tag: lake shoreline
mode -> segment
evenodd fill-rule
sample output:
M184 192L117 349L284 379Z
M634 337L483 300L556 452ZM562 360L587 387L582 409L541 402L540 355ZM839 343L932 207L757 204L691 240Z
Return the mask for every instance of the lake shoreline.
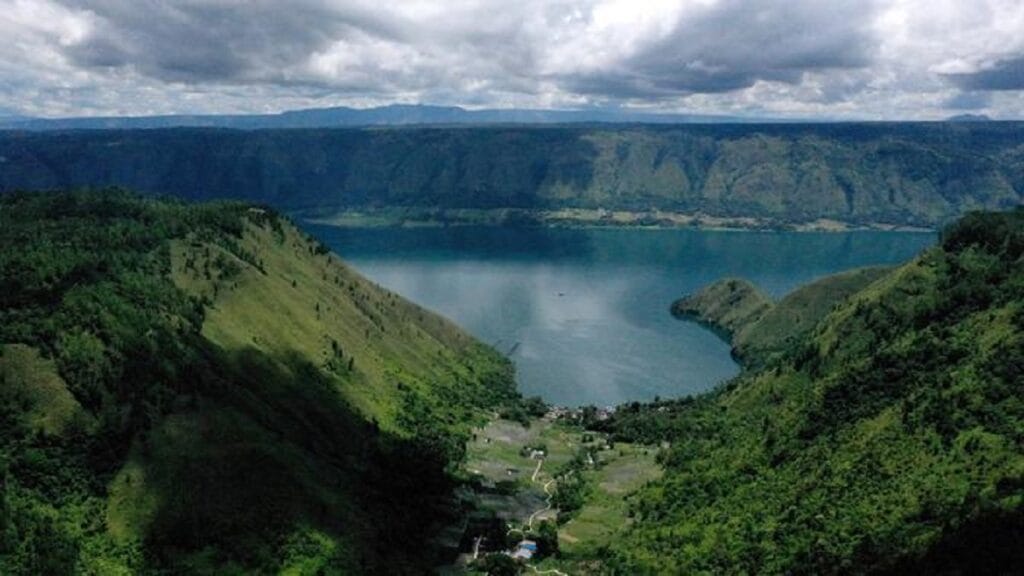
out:
M781 222L776 220L750 217L729 217L713 216L698 212L693 213L655 210L645 211L632 211L577 208L549 210L513 208L477 209L443 209L420 207L390 207L337 210L339 211L295 211L290 214L295 218L311 224L353 228L420 228L474 226L494 226L544 228L618 228L644 230L691 229L706 231L798 232L846 232L865 231L935 233L934 228L876 222L851 222L828 219L821 219L805 222Z
M797 233L717 233L685 228L652 232L629 228L519 228L492 226L414 227L345 227L305 224L305 230L373 281L455 321L473 335L508 354L516 364L519 389L525 396L540 395L549 405L611 407L625 402L676 397L702 392L739 373L730 345L704 328L671 318L666 309L669 303L722 277L743 276L758 284L767 293L778 297L816 278L853 268L906 261L934 242L933 235L871 232L802 235Z

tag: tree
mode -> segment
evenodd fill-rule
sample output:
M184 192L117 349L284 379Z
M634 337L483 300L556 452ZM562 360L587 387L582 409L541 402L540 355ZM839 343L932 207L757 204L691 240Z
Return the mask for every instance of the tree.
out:
M479 567L483 570L490 576L516 576L520 574L522 569L521 565L509 556L502 553L490 554L483 558L479 563Z
M538 547L538 553L539 557L557 556L559 551L558 532L557 527L551 521L545 520L539 524L536 536L536 540Z

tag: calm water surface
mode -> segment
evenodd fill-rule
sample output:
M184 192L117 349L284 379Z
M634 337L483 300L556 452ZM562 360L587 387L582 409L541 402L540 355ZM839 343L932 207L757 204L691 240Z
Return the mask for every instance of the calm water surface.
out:
M696 324L675 320L667 310L675 298L725 276L748 277L775 298L816 277L857 266L903 262L934 241L933 234L882 232L821 233L731 232L684 230L451 228L367 229L306 225L307 229L371 279L424 306L444 314L512 358L516 362L520 391L559 405L612 405L628 401L682 396L704 391L739 372L726 343Z

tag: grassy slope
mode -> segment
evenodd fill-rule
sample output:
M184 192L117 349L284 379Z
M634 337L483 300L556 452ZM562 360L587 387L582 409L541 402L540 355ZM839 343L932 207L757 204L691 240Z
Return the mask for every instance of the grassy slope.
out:
M167 569L188 573L421 573L438 560L429 535L453 518L450 470L479 411L514 395L508 363L445 321L368 283L276 216L234 205L192 207L137 199L118 190L61 196L17 196L0 206L3 223L3 354L0 358L0 439L0 571L12 574L69 573L131 574Z
M622 573L994 573L1003 573L1019 563L1024 536L1024 450L1024 412L1019 391L1024 371L1024 211L1011 215L972 217L945 236L943 245L865 287L835 309L791 352L765 369L749 373L716 394L620 417L646 421L648 434L658 419L662 434L675 440L664 480L645 490L636 511L642 519L610 555L610 566ZM620 421L612 429L628 434L630 422Z
M53 361L41 357L38 350L21 344L0 345L0 394L4 394L2 402L20 405L30 429L37 433L48 436L59 436L71 427L88 428L94 426L95 422L76 400L59 374Z
M598 453L601 466L585 473L592 488L582 507L561 529L559 533L562 551L566 553L570 560L575 556L586 556L601 548L610 544L623 528L630 524L627 498L647 483L661 477L662 470L655 462L657 448L618 442L612 450Z
M407 301L360 276L291 225L286 223L280 232L249 224L239 243L242 249L258 255L266 274L219 247L179 240L172 247L172 272L175 283L190 293L211 298L202 334L225 349L253 348L273 356L298 355L320 365L340 382L343 396L386 430L411 433L415 425L404 411L407 404L421 405L441 421L463 431L480 416L471 408L485 405L496 393L487 387L489 376L499 380L509 368L504 360L446 320ZM241 266L241 272L227 281L207 280L203 273L207 252L213 260L222 254Z

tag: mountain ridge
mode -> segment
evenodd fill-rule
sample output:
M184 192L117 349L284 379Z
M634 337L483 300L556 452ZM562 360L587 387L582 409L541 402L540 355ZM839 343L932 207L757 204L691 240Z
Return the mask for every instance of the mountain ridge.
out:
M144 129L178 127L210 127L252 130L261 129L464 124L546 124L569 123L702 123L787 122L780 119L745 119L739 116L646 112L617 108L573 110L541 109L468 109L463 107L416 104L392 104L373 108L332 107L289 110L268 114L178 114L143 116L117 116L38 118L20 116L0 117L0 129L11 129L41 131L79 129Z
M455 554L435 537L461 518L452 470L462 460L470 430L492 411L518 403L510 363L448 322L363 278L270 209L239 203L185 204L179 201L145 199L117 189L86 192L15 194L0 196L0 572L7 574L324 573L423 574Z
M268 204L285 211L301 211L322 218L353 209L408 208L540 211L579 210L704 215L713 218L754 219L779 228L825 220L860 225L938 227L973 209L1007 209L1024 203L1024 123L935 123L931 124L710 125L609 127L567 126L260 130L191 129L46 132L0 132L0 191L85 187L122 186L152 194L173 195L195 200L230 198Z

